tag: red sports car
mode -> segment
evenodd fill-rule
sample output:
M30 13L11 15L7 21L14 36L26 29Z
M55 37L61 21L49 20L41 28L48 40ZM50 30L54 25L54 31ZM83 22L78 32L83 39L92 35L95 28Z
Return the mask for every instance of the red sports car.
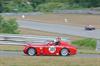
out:
M36 56L43 55L59 55L64 56L73 55L77 54L77 48L73 46L67 42L63 41L56 41L58 42L50 41L45 42L47 43L35 44L27 44L24 49L24 51L23 49L24 53L30 56L33 56L38 55Z

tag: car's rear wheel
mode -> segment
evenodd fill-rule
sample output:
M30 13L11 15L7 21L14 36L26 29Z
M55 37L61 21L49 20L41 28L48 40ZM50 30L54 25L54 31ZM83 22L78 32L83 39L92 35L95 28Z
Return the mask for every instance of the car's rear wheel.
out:
M69 54L69 52L67 48L63 48L60 53L62 57L63 56L68 56Z
M29 56L33 56L36 55L36 51L35 48L29 48L28 50L28 54Z

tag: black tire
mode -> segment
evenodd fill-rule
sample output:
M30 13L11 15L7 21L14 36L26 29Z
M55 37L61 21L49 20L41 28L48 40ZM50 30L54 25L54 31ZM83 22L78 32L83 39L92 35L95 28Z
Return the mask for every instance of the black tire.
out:
M95 28L92 28L92 30L95 30Z
M69 50L67 48L63 48L60 53L61 56L68 56L69 54Z
M36 55L36 49L34 48L29 48L27 52L29 56L32 56Z

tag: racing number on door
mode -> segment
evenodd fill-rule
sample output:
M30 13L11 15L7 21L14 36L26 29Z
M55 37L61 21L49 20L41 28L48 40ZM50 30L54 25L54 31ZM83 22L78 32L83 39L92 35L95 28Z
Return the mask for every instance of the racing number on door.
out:
M48 49L50 53L54 53L56 51L56 47L54 46L50 46Z

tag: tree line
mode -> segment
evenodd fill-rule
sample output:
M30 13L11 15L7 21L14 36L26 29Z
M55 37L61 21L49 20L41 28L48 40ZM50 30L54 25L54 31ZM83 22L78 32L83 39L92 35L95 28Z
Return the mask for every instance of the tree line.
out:
M0 0L0 10L1 14L3 12L25 12L40 11L50 11L56 9L75 9L80 8L78 9L86 8L90 8L99 7L100 5L100 0Z

